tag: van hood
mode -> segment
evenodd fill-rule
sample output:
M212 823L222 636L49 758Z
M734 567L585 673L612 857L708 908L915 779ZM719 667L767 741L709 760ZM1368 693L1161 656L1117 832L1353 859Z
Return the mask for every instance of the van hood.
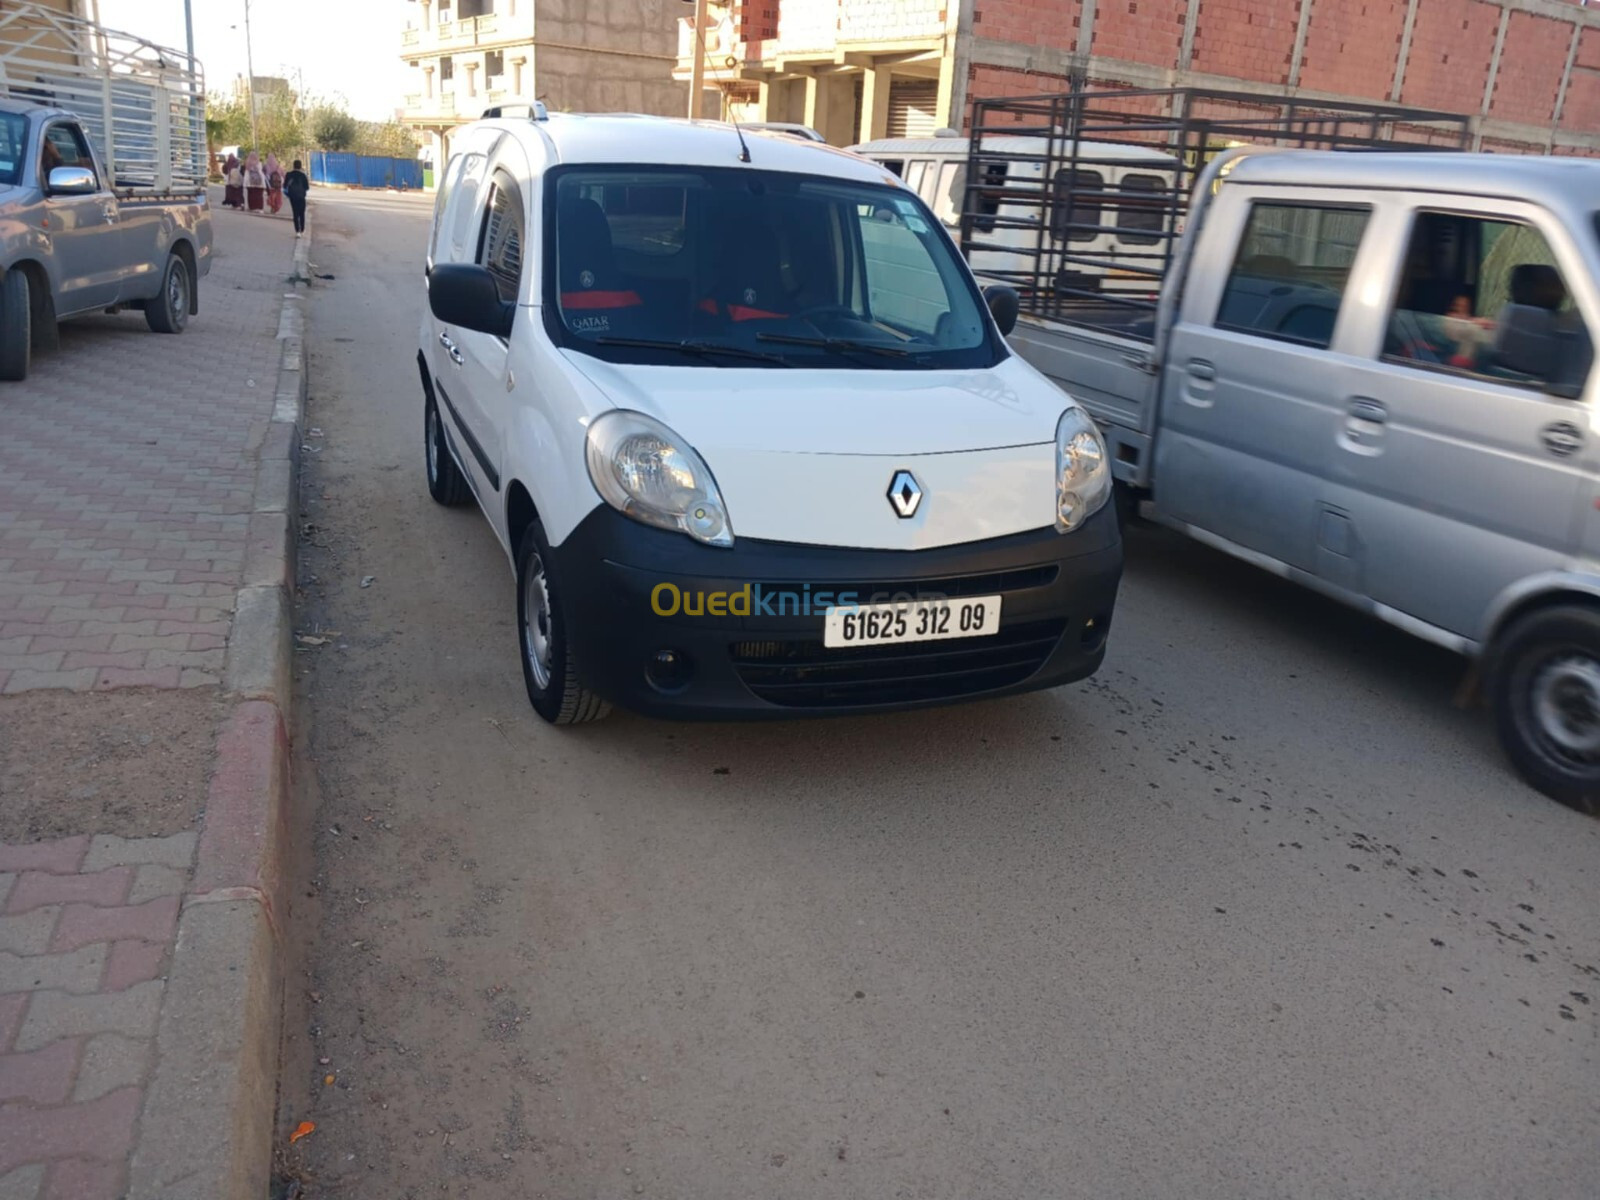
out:
M1069 398L1013 355L993 368L940 371L735 368L613 364L568 349L567 358L617 407L646 413L675 430L704 455L719 450L842 455L916 455L950 453L1053 442L1056 423Z
M736 537L834 547L911 550L967 543L1048 527L1055 520L1054 435L1060 413L1072 401L1015 356L990 369L953 371L831 370L612 365L568 350L569 359L614 405L651 415L684 437L704 458L722 493ZM910 472L923 498L909 519L898 514L888 494L902 472Z

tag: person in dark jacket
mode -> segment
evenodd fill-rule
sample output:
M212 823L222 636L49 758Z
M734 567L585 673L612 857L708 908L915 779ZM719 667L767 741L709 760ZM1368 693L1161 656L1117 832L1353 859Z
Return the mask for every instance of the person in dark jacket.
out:
M296 159L283 181L283 193L290 202L297 238L303 235L305 226L307 195L310 185L309 179L303 170L301 160Z

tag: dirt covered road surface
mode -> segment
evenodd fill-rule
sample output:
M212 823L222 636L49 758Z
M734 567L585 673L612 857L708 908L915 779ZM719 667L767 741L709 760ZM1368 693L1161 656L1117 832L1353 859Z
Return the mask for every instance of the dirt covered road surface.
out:
M1457 660L1211 552L1151 530L1136 530L1107 665L1094 681L1044 694L915 714L755 726L666 724L619 713L595 726L555 731L535 719L522 693L509 563L478 512L435 507L423 487L421 403L415 361L428 207L417 198L318 196L315 299L300 572L297 765L307 865L294 922L301 945L282 1093L281 1142L303 1121L316 1126L283 1155L310 1197L578 1198L1255 1197L1591 1197L1599 1166L1600 826L1521 786L1496 752L1484 715L1451 708Z

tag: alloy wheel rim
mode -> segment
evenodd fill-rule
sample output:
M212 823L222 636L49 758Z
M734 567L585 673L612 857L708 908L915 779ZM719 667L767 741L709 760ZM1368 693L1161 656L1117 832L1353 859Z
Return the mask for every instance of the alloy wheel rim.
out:
M536 685L542 690L549 688L551 677L551 660L553 637L549 588L541 557L535 552L528 565L524 593L524 633L525 655Z
M1532 713L1542 738L1564 758L1585 762L1600 761L1600 662L1586 655L1570 655L1549 662L1536 673L1532 686Z

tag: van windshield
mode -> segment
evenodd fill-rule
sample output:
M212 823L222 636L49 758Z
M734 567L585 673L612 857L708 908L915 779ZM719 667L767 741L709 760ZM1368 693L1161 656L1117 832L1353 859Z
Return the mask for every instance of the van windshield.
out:
M546 323L558 343L610 361L680 365L926 369L989 366L1006 355L974 284L939 224L916 197L903 189L785 173L718 168L577 165L550 172L547 248L556 266L547 276Z
M17 114L0 112L0 185L16 185L21 182L26 153L27 119Z

